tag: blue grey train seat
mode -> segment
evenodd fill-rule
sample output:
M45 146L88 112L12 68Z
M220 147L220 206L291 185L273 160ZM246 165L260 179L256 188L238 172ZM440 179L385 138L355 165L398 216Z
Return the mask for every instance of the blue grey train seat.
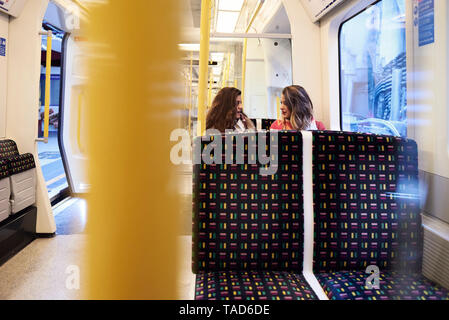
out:
M245 153L244 164L207 164L203 162L194 166L193 191L194 198L193 227L192 269L196 276L195 298L199 300L246 300L250 299L267 300L275 299L290 300L316 299L316 296L302 274L303 254L302 176L301 153L302 152L301 135L294 132L280 132L278 138L279 159L277 172L272 175L260 175L258 160L252 165ZM266 137L271 148L274 143L268 133L263 133ZM215 136L222 140L223 152L225 149L225 136ZM248 151L248 137L243 148ZM236 154L236 144L233 143L233 153Z
M193 243L192 264L196 279L196 299L316 299L351 300L449 300L449 291L426 279L421 273L423 244L423 239L418 192L418 156L416 143L412 140L389 136L343 132L321 131L306 132L280 131L278 138L278 172L269 176L260 175L258 164L249 164L247 157L242 165L210 164L201 163L194 166L193 191ZM379 274L366 273L371 265ZM371 276L380 281L370 287ZM248 150L248 140L240 148ZM222 145L224 149L225 139L222 135ZM266 150L271 147L267 141ZM233 154L237 147L233 144Z
M313 168L314 216L314 271L317 279L330 299L341 300L432 300L449 299L449 292L426 279L421 273L423 250L423 238L418 189L418 155L416 143L411 140L397 137L343 132L313 132ZM377 288L367 285L367 279L373 275L365 270L370 266L374 266L379 270Z

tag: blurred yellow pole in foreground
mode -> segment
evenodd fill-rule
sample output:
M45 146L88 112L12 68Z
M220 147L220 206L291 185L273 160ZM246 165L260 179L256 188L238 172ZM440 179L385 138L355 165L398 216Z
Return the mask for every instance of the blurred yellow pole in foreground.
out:
M198 111L197 132L197 136L202 136L206 128L206 118L207 90L208 72L210 37L210 27L211 5L211 0L201 0L201 11L200 34L200 56L199 65L198 98Z
M176 67L179 61L177 46L179 29L178 0L151 1L145 0L134 0L131 6L129 1L111 1L89 8L90 21L88 25L89 59L88 115L89 119L89 176L92 189L88 196L88 282L88 299L175 299L178 270L176 239L179 213L172 167L170 160L170 134L177 122L177 110L183 107L175 101L182 101L182 83L178 77Z

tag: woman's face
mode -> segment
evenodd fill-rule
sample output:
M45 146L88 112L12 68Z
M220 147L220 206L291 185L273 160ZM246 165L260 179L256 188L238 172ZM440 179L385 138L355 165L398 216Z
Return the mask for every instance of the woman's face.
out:
M241 95L239 95L236 99L236 109L237 107L236 119L240 119L241 118L242 108L242 102Z
M283 94L282 93L281 100L281 104L280 108L282 116L284 120L289 120L291 115L291 111L289 109L285 104L285 98Z

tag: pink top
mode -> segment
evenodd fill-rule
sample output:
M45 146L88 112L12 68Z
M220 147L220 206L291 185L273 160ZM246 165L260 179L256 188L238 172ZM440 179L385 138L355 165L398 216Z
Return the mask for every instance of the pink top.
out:
M277 120L271 125L270 129L275 130L293 130L292 126L289 120L285 120L285 122L282 120ZM313 120L315 122L317 130L326 130L324 125L322 122Z

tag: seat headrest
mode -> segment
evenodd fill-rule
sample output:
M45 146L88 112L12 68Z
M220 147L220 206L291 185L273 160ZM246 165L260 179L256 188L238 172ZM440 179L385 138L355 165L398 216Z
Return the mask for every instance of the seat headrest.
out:
M0 140L0 159L3 158L7 158L13 156L19 155L19 153L16 142L15 141L7 139L8 140Z

